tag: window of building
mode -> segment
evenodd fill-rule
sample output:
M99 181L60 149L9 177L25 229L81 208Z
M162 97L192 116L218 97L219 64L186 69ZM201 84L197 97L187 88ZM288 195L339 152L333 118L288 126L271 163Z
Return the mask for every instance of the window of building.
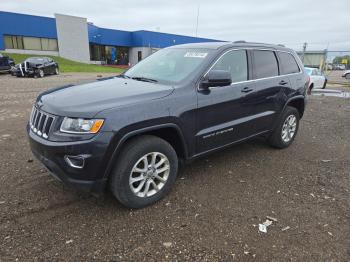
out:
M254 60L254 71L255 79L277 76L278 76L278 63L275 55L273 51L258 50L254 50L253 52Z
M217 62L212 69L213 70L224 70L230 72L232 80L232 83L244 81L248 79L248 71L247 58L246 51L244 50L234 50L227 53L220 58Z
M142 59L142 51L138 51L138 61L139 63Z
M54 51L58 50L57 40L56 39L40 38L41 40L41 47L42 49L40 50L49 51Z
M5 36L5 48L10 49L23 49L23 37L19 36Z
M90 60L93 61L102 61L108 64L127 65L128 65L129 61L128 54L129 50L130 49L126 47L114 46L108 46L102 45L90 44Z
M294 57L289 53L283 52L279 52L278 54L280 61L281 69L281 73L284 74L289 74L301 72L300 71L299 67Z
M5 36L5 48L8 49L21 49L30 50L49 51L58 51L58 48L57 39L41 38L34 37L12 36L7 36L9 35Z
M41 43L40 38L28 37L24 37L23 40L24 45L24 49L29 50L39 50L43 49L41 47Z

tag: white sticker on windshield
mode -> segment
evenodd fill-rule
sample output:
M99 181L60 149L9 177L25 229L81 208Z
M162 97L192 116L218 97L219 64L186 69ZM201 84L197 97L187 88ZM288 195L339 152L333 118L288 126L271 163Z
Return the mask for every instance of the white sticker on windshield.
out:
M208 53L198 52L187 52L184 56L184 57L197 58L204 58L206 57Z

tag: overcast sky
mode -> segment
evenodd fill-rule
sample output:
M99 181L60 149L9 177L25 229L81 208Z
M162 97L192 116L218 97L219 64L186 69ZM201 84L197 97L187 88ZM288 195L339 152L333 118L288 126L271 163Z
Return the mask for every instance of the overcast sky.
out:
M198 5L200 5L198 31L198 36L230 41L241 40L282 44L300 50L304 42L308 42L308 49L316 50L328 48L332 50L350 50L350 0L245 0L241 1L227 0L180 0L176 1L166 0L51 0L0 0L0 10L14 12L53 17L54 13L59 13L85 17L97 26L124 30L148 30L195 36Z

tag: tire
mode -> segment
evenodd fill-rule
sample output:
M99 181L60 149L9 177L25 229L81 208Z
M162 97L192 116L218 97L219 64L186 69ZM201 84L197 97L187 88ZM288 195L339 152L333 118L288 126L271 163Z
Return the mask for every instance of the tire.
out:
M325 89L327 84L327 80L325 80L323 85L322 89Z
M350 73L349 73L345 75L345 78L348 80L350 80Z
M299 126L299 122L300 118L299 113L297 109L293 107L287 106L282 114L277 126L270 136L268 140L269 144L273 147L281 149L288 147L294 140L297 134ZM287 122L286 124L288 118L290 122L292 120L290 119L295 119L295 126L292 128ZM287 131L289 140L282 138L286 131ZM294 132L288 133L288 130L292 131L294 128ZM293 133L291 137L289 136Z
M164 140L154 136L145 135L133 139L124 146L117 160L109 181L110 189L113 194L119 201L123 205L130 208L143 208L156 202L165 196L170 190L176 179L178 171L178 158L176 152L169 143ZM155 169L158 170L169 168L162 173L158 173L151 169L157 165L151 165L153 154L156 154L155 163L158 164L164 160L163 164ZM151 180L158 185L159 191L156 190L154 185ZM156 175L164 180L162 181L155 177ZM145 163L145 158L149 160ZM149 191L146 190L148 184ZM130 182L133 178L134 182ZM136 192L140 188L140 190Z
M59 75L59 68L57 67L56 66L54 74L57 75Z
M309 95L311 95L312 90L314 86L313 82L309 87L307 93Z
M34 76L36 78L43 78L45 75L43 70L41 69L39 69L36 75L35 73Z

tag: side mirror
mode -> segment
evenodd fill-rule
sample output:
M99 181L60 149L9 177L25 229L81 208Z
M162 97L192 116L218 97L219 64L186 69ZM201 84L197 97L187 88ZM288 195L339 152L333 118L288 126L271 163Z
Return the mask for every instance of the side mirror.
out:
M201 86L203 89L207 89L210 87L214 87L227 86L231 84L232 82L231 76L230 72L223 70L211 70L207 75L203 81L202 80Z

